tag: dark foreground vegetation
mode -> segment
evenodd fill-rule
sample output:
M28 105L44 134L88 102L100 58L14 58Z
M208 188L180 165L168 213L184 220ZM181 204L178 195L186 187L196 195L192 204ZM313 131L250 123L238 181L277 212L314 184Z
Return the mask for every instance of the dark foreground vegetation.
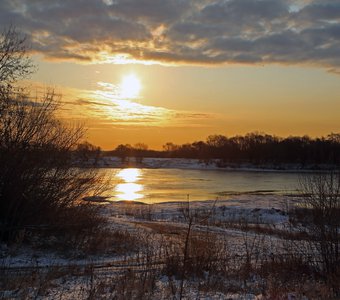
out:
M43 235L55 234L67 239L74 237L82 232L92 232L99 226L100 220L95 207L80 200L84 195L95 193L98 188L99 177L95 171L73 168L72 162L75 154L74 150L83 137L84 131L82 127L68 126L57 119L56 114L59 103L59 97L50 89L43 94L32 97L30 91L20 88L16 82L34 71L34 67L26 54L25 39L13 28L9 28L0 37L0 241L12 241L33 231Z
M179 203L176 211L170 218L167 212L156 211L158 205L146 205L126 203L115 207L112 212L120 221L116 224L117 219L112 219L112 228L97 235L96 249L88 249L87 255L95 253L100 254L100 258L85 264L56 265L47 267L25 269L5 267L1 270L6 275L2 285L2 290L12 290L19 287L15 295L23 298L50 299L300 299L340 299L340 238L339 234L340 220L340 188L339 173L319 175L305 180L301 186L304 196L298 201L299 205L275 211L287 217L286 225L277 227L262 220L260 214L251 220L228 212L228 206L214 204L204 207L196 207L190 202ZM124 220L131 226L122 229L120 220ZM104 258L116 256L114 260ZM268 213L273 213L273 209L268 209Z
M163 151L148 150L147 145L139 143L134 146L128 144L117 146L115 150L106 152L106 155L119 156L123 161L130 157L135 157L141 161L145 157L184 158L193 158L202 160L208 163L212 159L220 159L219 165L222 167L227 164L234 163L238 164L243 163L250 163L254 165L266 165L296 164L303 168L309 165L319 165L340 166L340 134L331 133L326 137L315 138L294 136L283 138L262 133L250 133L243 136L228 137L221 135L213 135L208 137L206 141L198 141L181 145L176 145L172 143L168 143L163 146Z

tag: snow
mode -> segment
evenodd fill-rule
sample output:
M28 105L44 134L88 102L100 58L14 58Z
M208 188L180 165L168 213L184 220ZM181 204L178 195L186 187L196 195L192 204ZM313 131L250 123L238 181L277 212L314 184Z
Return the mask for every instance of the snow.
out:
M220 159L212 159L205 161L200 159L174 158L143 158L141 163L137 163L135 158L133 157L128 158L126 162L123 163L119 157L110 156L106 156L100 158L96 163L96 167L115 168L133 167L146 168L190 169L209 170L216 170L220 169L232 171L238 171L240 170L245 171L282 172L312 172L316 170L323 170L332 169L333 166L327 165L321 165L316 167L315 165L307 165L302 168L300 164L279 164L281 165L267 164L257 165L249 163L225 163L221 165ZM94 164L94 161L89 160L88 165Z
M250 223L257 224L267 224L274 225L278 227L283 226L288 222L288 217L282 206L283 196L274 195L266 196L267 199L260 201L261 196L253 195L240 195L227 200L214 201L210 200L189 202L190 210L197 210L203 212L211 212L211 217L214 221L227 222L241 220L245 220ZM132 230L136 227L131 222L137 219L147 222L145 215L150 215L153 222L170 223L174 223L178 226L183 226L183 216L180 208L186 207L188 203L184 202L168 202L146 205L138 203L119 201L121 202L112 202L102 205L102 214L109 219L109 223L112 229L128 230ZM111 261L120 258L114 257L107 257L104 259L97 257L92 257L84 259L80 259L64 258L52 251L40 251L24 248L10 249L6 246L2 244L1 253L2 251L1 265L16 267L38 266L71 265L75 264L80 265L87 264L89 260L102 262ZM270 207L267 206L270 202Z
M104 199L95 197L85 200L96 202L101 206L101 213L108 219L111 230L124 230L132 232L145 231L151 231L152 225L160 225L184 230L188 227L183 216L183 208L189 205L191 212L199 212L209 216L207 220L211 231L228 237L232 252L241 253L245 237L256 237L255 233L249 232L245 233L239 228L219 227L218 223L236 222L244 220L251 224L263 225L280 229L285 227L288 222L287 207L288 200L291 206L299 199L282 195L263 195L240 194L236 195L229 195L228 199L182 202L167 202L152 204L146 204L130 201L109 202L101 203ZM125 262L125 257L113 254L109 255L93 255L82 258L66 257L54 250L37 250L28 246L22 246L14 249L10 246L2 245L0 250L0 267L15 268L38 268L47 273L64 267L69 269L85 267L92 265L102 265ZM92 277L88 275L74 276L70 274L66 276L57 277L49 282L50 288L43 294L36 299L80 299L88 297L92 286ZM185 289L186 299L242 299L247 300L268 299L264 296L246 292L225 293L219 292L200 292L199 297L194 286L189 282ZM155 281L156 288L155 299L169 299L169 278L162 276ZM111 285L112 290L112 277L103 277L104 273L98 273L95 279L106 287L105 292L114 299L114 294L107 288ZM0 290L0 297L23 297L20 290ZM267 251L271 251L272 243L280 241L281 237L270 237L267 241ZM199 223L194 225L194 230L205 232L207 226ZM28 291L33 298L39 291L32 288ZM190 164L186 161L186 167L193 166L194 162ZM156 165L155 160L152 161L154 167ZM255 279L253 284L257 284Z

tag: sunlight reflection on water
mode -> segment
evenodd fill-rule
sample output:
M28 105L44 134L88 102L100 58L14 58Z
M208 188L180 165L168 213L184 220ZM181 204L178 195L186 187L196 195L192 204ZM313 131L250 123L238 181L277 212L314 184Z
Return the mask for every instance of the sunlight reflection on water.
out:
M257 201L271 197L289 194L295 194L300 176L306 176L306 173L290 172L264 172L213 170L171 169L148 169L128 168L120 169L110 168L108 169L103 169L110 181L112 187L107 196L113 200L132 200L141 201L148 204L172 201L186 201L188 194L192 201L214 200L218 197L219 200L232 199L237 196L247 199L252 195L252 200Z
M124 181L123 182L116 185L115 189L118 200L127 200L131 201L140 199L144 198L144 194L142 193L144 189L144 185L137 183L141 178L143 172L139 169L133 168L129 168L127 169L123 169L118 172L117 177Z

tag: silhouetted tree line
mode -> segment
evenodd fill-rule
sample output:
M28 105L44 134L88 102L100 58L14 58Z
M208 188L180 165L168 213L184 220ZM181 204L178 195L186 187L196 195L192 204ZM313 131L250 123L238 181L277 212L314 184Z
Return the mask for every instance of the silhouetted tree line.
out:
M317 165L322 164L340 165L340 134L332 133L325 137L312 138L308 136L291 136L284 138L262 133L249 133L243 136L239 135L231 137L227 137L222 135L211 135L204 141L197 141L180 145L177 145L170 142L163 145L163 151L148 150L147 147L142 149L128 145L120 145L114 150L107 154L121 157L124 160L129 157L157 157L180 158L194 158L203 160L207 162L213 159L219 159L220 165L231 163L249 163L257 165L266 164L298 164L303 167L309 164L313 164Z
M86 141L83 142L78 144L73 152L73 159L77 162L84 164L89 163L93 165L96 165L101 155L101 148L90 143Z
M133 146L129 144L121 144L116 147L115 150L106 152L106 155L115 156L120 157L123 163L126 163L130 157L134 157L135 158L137 163L142 163L144 157L163 157L161 151L149 150L147 145L144 143L138 143Z

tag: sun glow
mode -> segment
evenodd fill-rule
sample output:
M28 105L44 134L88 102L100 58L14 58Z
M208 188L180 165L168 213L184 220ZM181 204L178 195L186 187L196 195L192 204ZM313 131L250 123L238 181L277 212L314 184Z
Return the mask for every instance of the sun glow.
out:
M141 83L138 77L134 74L131 74L124 76L119 86L120 90L120 97L123 98L127 98L131 99L138 98L140 93L141 87Z
M140 180L141 172L139 169L131 168L127 168L129 169L123 169L118 172L117 177L123 180L123 183L118 184L115 189L117 195L116 195L119 200L127 200L131 201L143 198L144 196L142 193L144 186L141 184L135 183Z
M127 168L129 169L124 169L120 170L118 174L116 175L121 179L125 181L123 182L129 183L133 183L139 180L140 178L141 173L140 169L134 168Z
M94 99L96 101L88 100L89 105L91 105L91 110L90 114L93 116L94 114L105 122L109 121L110 122L115 121L115 124L134 125L144 126L165 124L171 118L175 115L175 111L160 107L145 105L137 102L138 98L135 99L126 97L128 93L128 88L129 84L115 84L104 82L97 82L99 89L88 94L84 94L83 98ZM124 86L125 93L125 98L121 97L123 91L122 86ZM137 77L137 86L141 86ZM132 92L129 92L131 97Z

